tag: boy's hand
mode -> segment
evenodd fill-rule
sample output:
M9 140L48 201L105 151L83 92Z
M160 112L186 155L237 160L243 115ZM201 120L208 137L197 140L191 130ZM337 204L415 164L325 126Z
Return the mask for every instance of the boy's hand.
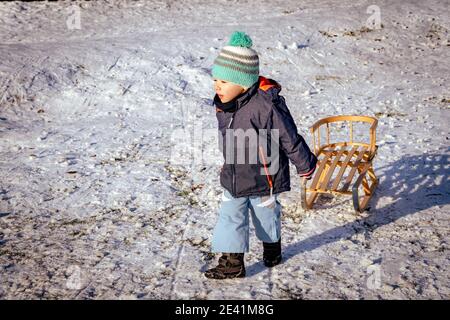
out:
M316 167L313 168L308 172L304 174L300 174L301 177L305 180L309 180L313 177Z

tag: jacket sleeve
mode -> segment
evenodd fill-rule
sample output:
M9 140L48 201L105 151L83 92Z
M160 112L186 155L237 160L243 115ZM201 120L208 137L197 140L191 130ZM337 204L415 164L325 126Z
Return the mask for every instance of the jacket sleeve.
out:
M280 147L286 154L291 161L295 166L298 174L303 175L307 175L314 172L317 162L317 158L310 150L307 144L302 136L298 134L297 127L285 103L284 97L280 96L273 102L271 117L271 129L279 129L279 143Z

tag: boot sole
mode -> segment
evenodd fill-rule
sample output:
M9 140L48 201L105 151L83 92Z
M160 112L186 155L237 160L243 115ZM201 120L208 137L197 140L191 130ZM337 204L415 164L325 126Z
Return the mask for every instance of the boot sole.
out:
M204 274L206 278L210 279L221 280L238 278L242 278L245 277L246 274L245 271L235 274L231 274L220 276L213 274L210 275L212 276L208 276L208 273L205 272Z
M271 261L269 260L265 260L263 261L265 266L269 268L271 268L281 263L282 260L282 256L281 256L275 260Z

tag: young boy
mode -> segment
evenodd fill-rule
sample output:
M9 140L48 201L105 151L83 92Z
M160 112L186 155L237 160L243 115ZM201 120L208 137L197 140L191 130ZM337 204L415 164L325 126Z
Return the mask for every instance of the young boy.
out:
M290 190L289 159L295 166L298 174L305 179L310 179L316 167L317 159L298 132L292 117L285 103L284 97L280 96L281 86L275 81L259 75L259 56L251 47L253 42L247 34L236 31L232 35L228 45L223 48L214 62L212 70L216 94L214 98L219 131L219 139L225 159L220 175L220 182L224 190L217 223L214 229L212 243L212 251L222 253L217 266L204 272L207 278L220 279L245 277L244 253L249 251L249 210L251 215L257 238L263 242L263 262L269 268L281 263L281 205L277 199L279 193ZM253 134L267 147L266 153L260 145L256 147L244 139ZM274 142L271 131L276 131L279 139ZM243 137L243 146L235 141ZM258 161L250 161L251 156L256 157ZM267 135L259 135L266 130ZM244 154L240 159L239 153Z

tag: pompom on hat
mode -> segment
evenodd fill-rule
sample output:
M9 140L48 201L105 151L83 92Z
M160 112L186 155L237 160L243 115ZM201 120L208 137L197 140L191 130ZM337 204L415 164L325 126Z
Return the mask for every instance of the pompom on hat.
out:
M231 36L227 45L223 47L218 56L214 61L212 69L212 76L215 78L234 83L247 88L251 87L259 78L259 58L257 52L251 48L253 43L250 37L245 32L235 31Z

